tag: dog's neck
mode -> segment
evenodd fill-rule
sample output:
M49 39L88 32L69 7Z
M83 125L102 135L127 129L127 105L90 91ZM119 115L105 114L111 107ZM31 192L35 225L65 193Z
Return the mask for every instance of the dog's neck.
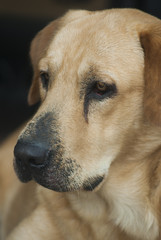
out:
M160 226L158 224L161 220L161 214L160 216L161 208L160 204L161 198L161 178L160 174L161 170L161 129L153 128L147 125L139 131L131 138L127 142L123 147L117 159L113 163L110 168L108 179L100 190L102 196L109 203L109 218L118 226L119 226L131 235L138 236L138 239L144 239L149 240L158 239L159 230Z

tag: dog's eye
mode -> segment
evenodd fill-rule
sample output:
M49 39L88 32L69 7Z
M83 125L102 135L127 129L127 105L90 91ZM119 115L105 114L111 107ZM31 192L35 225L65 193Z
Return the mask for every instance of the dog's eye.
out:
M48 89L49 78L49 74L48 73L44 71L40 71L40 77L42 84L43 88Z
M105 99L106 98L110 98L114 97L117 93L117 89L115 84L113 82L112 84L106 83L102 81L93 81L95 82L91 82L87 87L85 96L84 101L84 115L87 122L88 120L88 113L90 101L94 100L99 101L101 101Z
M87 94L90 98L94 98L100 100L104 99L105 98L109 98L116 94L117 91L116 86L115 84L109 84L101 81L97 81L92 84L92 85L89 89L88 93Z
M96 82L95 87L94 85L93 92L94 92L99 95L101 95L105 94L108 88L108 86L103 82Z

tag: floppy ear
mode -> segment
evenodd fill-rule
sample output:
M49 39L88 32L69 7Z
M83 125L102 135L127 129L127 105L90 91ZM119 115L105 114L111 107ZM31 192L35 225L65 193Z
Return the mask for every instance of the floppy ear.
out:
M161 126L161 21L156 19L156 24L151 24L151 25L148 30L143 30L143 31L140 35L141 44L144 50L145 61L144 72L145 85L144 102L144 111L146 119L152 123L156 125Z
M33 40L31 44L30 53L31 60L33 68L34 74L31 86L29 92L28 97L28 101L29 105L32 105L36 103L40 100L39 78L39 70L38 66L40 59L44 57L45 55L51 40L53 39L55 33L58 29L60 27L60 23L59 19L52 22L48 25L43 30L39 32Z

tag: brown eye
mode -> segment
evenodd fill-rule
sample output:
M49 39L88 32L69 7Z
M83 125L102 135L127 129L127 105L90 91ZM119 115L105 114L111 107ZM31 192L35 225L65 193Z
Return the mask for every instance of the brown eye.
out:
M107 84L103 82L97 82L95 87L95 91L99 94L100 94L100 95L105 93L107 90Z
M94 86L93 88L93 92L96 94L101 96L105 94L108 90L109 84L108 86L105 82L97 81Z
M103 100L105 98L110 98L116 95L117 91L116 85L115 84L111 84L101 81L97 81L90 83L87 88L86 93L86 98L90 99L94 99Z
M47 91L48 87L49 79L49 74L48 73L44 71L40 71L40 77L43 88L45 88Z

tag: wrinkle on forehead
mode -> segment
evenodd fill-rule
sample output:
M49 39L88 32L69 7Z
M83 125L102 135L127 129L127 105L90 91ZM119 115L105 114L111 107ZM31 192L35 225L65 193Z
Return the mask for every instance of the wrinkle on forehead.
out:
M69 23L58 32L57 33L54 38L51 42L47 51L46 57L50 58L51 57L54 59L56 57L57 64L59 61L59 65L63 60L64 56L67 54L74 56L77 55L77 51L78 49L80 55L80 51L83 47L87 52L89 50L88 49L92 43L93 42L95 33L97 33L99 29L102 25L101 23L99 24L97 23L97 19L93 18L93 20L87 18L91 18L91 16L87 16L70 23Z
M115 23L115 28L111 29L113 14L111 13L101 19L96 16L98 15L92 15L78 19L73 22L71 22L62 28L55 36L51 42L47 51L45 59L47 59L42 63L48 65L54 75L54 76L59 75L59 79L63 79L68 78L73 79L81 79L81 75L88 71L91 63L100 67L102 73L108 72L115 79L122 79L121 81L128 83L127 79L131 78L129 82L135 80L137 82L136 76L143 71L144 63L144 57L141 49L136 31L127 29L122 32L122 28ZM137 61L139 64L135 65ZM126 70L128 65L128 71Z

